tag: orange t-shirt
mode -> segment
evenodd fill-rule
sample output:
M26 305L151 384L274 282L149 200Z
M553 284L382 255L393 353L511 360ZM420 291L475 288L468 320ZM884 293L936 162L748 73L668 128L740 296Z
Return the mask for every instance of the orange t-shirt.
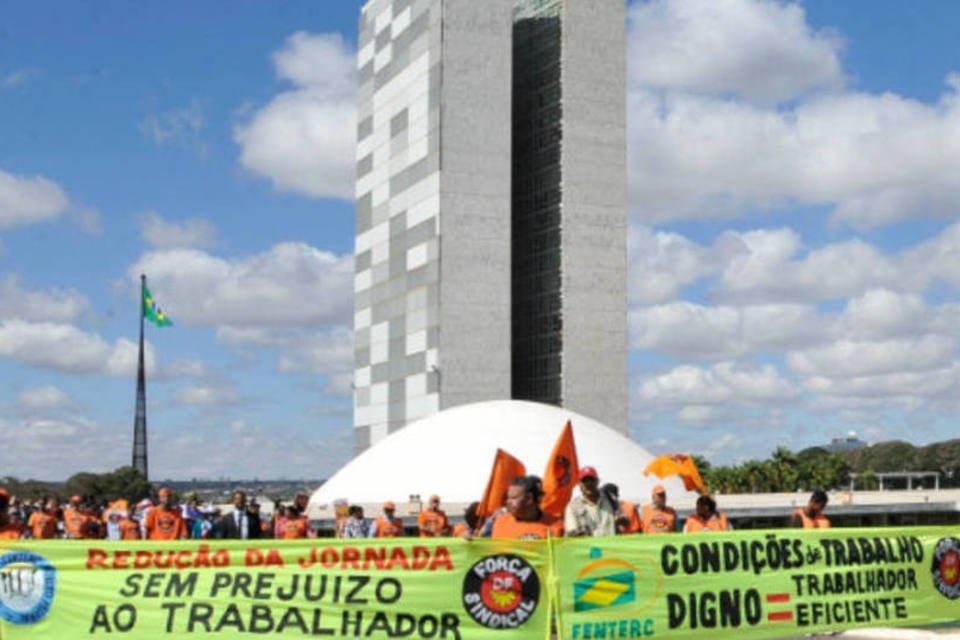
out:
M78 539L82 539L86 537L87 523L87 516L77 509L66 509L63 516L65 532L67 538Z
M20 539L22 532L22 524L7 523L9 524L0 527L0 539L9 540L13 540Z
M620 513L618 513L618 521L622 518L626 520L625 523L617 525L617 534L631 534L640 533L643 528L641 519L638 513L637 507L633 503L626 501L620 501Z
M701 518L698 514L695 513L688 517L685 525L684 532L689 533L693 533L703 531L726 531L730 529L726 515L722 513L716 513L708 519Z
M30 516L27 524L31 531L34 538L39 539L53 539L56 535L57 517L43 511L35 511Z
M467 537L471 532L470 528L467 524L463 523L458 523L453 526L451 534L454 537L458 537L463 538Z
M830 521L823 513L819 513L816 517L811 517L807 515L804 509L796 509L793 514L793 520L795 521L799 520L802 524L802 528L806 529L827 528L831 527Z
M448 520L446 514L441 510L429 510L421 512L418 518L420 537L438 537L447 535L448 529Z
M125 518L119 522L120 540L139 540L141 537L140 525L135 521L129 518Z
M503 513L497 516L492 525L491 538L518 539L522 540L531 539L545 539L549 537L563 537L563 520L543 512L539 520L533 521L518 521L511 513Z
M282 539L299 539L306 538L309 528L309 519L305 516L301 516L294 518L285 518L283 525L282 535Z
M656 509L652 504L645 504L642 509L642 531L647 534L668 533L675 531L676 515L675 510L669 506L662 509Z
M403 521L399 518L388 519L383 516L379 516L375 519L376 527L376 537L381 538L388 538L399 537L403 535Z
M179 510L164 510L159 507L154 507L148 512L144 522L144 526L147 533L147 539L154 540L173 540L182 539L187 537L187 532L185 523L181 517Z

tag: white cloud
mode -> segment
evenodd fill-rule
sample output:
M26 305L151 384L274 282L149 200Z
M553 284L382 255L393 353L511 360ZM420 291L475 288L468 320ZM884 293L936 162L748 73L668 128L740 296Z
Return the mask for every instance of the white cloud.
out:
M900 339L872 342L866 341L840 340L828 346L801 351L792 351L787 354L787 362L790 368L797 373L809 376L849 377L938 369L949 366L956 356L956 339L943 336L924 336L916 339Z
M55 386L47 385L48 386L36 387L24 390L19 395L18 400L21 407L32 410L49 410L67 408L75 406L74 401L65 393Z
M644 379L639 386L638 397L645 408L673 408L690 412L686 417L700 419L705 415L704 408L715 407L721 408L748 405L776 405L792 399L797 395L797 390L789 381L782 377L774 366L724 361L707 368L685 365L679 366L667 372Z
M234 138L241 148L241 165L248 170L270 179L277 189L296 192L316 197L353 198L356 126L355 101L355 54L339 34L311 34L299 32L288 37L283 48L273 56L278 76L293 83L294 88L279 94L235 129Z
M842 86L844 80L839 58L842 45L838 37L830 32L812 30L807 23L803 9L800 5L752 0L714 0L706 3L695 0L656 0L633 5L629 11L630 37L629 55L632 82L641 86L730 94L766 104L793 98L818 88Z
M629 275L628 280L630 301L639 304L651 304L668 301L677 297L683 287L715 272L719 269L717 251L693 242L679 234L661 231L655 231L648 227L633 225L628 230Z
M138 357L137 344L122 338L111 344L98 335L87 333L71 325L47 322L31 323L20 320L0 321L0 357L7 358L27 365L77 374L92 375L131 376L136 373ZM145 344L145 362L148 372L152 371L155 360L152 345Z
M215 243L217 234L216 229L208 220L197 218L189 218L179 222L168 220L156 212L150 212L140 216L139 222L141 234L145 242L152 247L161 249L170 248L209 248Z
M180 389L174 396L174 400L179 403L203 407L221 407L234 404L239 400L239 395L232 385L221 381L202 383Z
M86 297L74 290L55 289L49 292L29 290L21 286L19 279L16 275L8 274L0 282L0 319L18 319L28 321L68 322L77 318L89 309L89 302Z
M38 75L39 73L36 69L28 68L23 68L11 72L4 76L2 81L0 84L4 89L11 89L22 86L28 82L32 78Z
M831 208L834 220L859 228L873 227L912 217L948 218L960 215L960 183L954 178L960 170L960 79L948 75L943 95L937 102L922 102L891 93L874 94L844 89L837 59L838 48L832 35L813 32L804 22L803 11L796 4L733 0L705 4L687 1L642 3L632 9L629 36L631 55L628 150L633 217L648 222L731 217L800 205ZM786 98L794 100L786 107L771 106L770 102Z
M19 176L0 170L0 228L48 221L57 218L70 208L70 200L61 187L54 182L41 176Z
M158 146L172 145L190 147L202 154L206 153L206 147L199 137L204 127L205 121L203 104L200 100L194 99L188 105L146 115L140 122L140 131Z
M351 255L338 256L303 244L290 242L278 244L261 254L230 260L216 257L198 250L174 249L148 253L129 269L131 281L143 273L147 274L152 292L162 304L168 316L178 323L213 326L254 327L313 327L319 325L346 324L352 313L353 259Z

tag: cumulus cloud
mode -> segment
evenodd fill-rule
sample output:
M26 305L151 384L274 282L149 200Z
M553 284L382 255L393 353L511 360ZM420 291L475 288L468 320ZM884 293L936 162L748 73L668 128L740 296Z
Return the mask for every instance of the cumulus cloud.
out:
M70 208L70 200L64 190L54 182L41 176L20 176L0 170L0 228L36 223L52 220L65 213Z
M789 381L782 377L774 366L725 361L706 368L683 365L664 373L646 378L639 387L639 398L645 406L682 408L724 405L734 400L741 404L778 404L796 396L797 391Z
M69 408L75 406L75 402L64 392L60 389L51 385L36 387L27 389L21 392L18 397L18 403L23 408L31 410L47 410Z
M712 3L654 1L633 7L630 16L629 166L632 214L639 220L650 222L730 217L799 205L829 207L836 221L858 228L874 227L909 217L949 218L960 214L960 186L954 177L960 169L960 104L958 75L948 75L941 99L930 104L891 93L877 94L848 90L843 86L835 37L806 27L802 10L797 4L732 0ZM786 107L769 104L782 99L792 100Z
M241 149L240 163L245 169L270 179L277 189L316 197L353 198L356 123L355 104L355 55L340 34L311 34L298 31L287 39L282 49L273 55L277 76L293 84L293 88L279 94L235 128L234 137Z
M13 274L8 274L0 280L0 319L18 319L28 321L68 322L77 318L89 309L89 302L85 296L75 290L57 289L48 292L32 290L22 286L18 277Z
M201 407L220 407L234 404L240 399L240 395L230 383L221 380L219 381L209 381L180 389L174 395L174 402Z
M11 89L23 86L30 80L40 74L37 69L30 68L21 68L6 74L0 82L0 86L5 89Z
M0 321L0 356L27 365L77 374L89 375L131 376L136 374L138 358L137 344L122 338L110 343L98 335L85 332L72 325L47 322L32 323L19 320ZM155 360L152 345L145 344L145 367L152 372Z
M223 327L312 327L317 325L346 324L352 313L353 259L351 255L338 256L301 243L279 243L261 254L235 259L223 259L195 249L173 249L148 253L128 270L132 281L142 272L148 275L152 291L163 301L165 311L179 323Z
M209 248L215 244L217 234L216 229L209 221L198 218L191 218L180 221L170 221L154 211L140 215L139 223L141 234L145 242L152 247L161 249L172 248Z
M844 79L839 58L843 44L835 32L813 31L806 22L804 11L799 5L751 0L722 0L705 3L694 0L655 0L633 5L628 13L631 32L629 50L632 82L642 86L728 94L763 103L772 103L796 97L817 88L842 86Z

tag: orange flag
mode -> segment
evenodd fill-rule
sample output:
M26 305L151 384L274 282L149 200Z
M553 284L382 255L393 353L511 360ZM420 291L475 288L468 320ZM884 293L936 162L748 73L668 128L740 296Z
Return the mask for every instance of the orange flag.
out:
M579 468L571 421L568 420L560 436L556 442L548 462L543 478L544 496L541 503L541 510L557 517L562 517L566 506L572 496L573 490L577 483L577 476Z
M491 474L477 510L477 515L483 517L489 517L498 511L505 503L506 494L511 482L514 478L527 475L525 466L517 459L508 453L498 448L496 454Z
M691 456L680 454L665 454L654 459L644 470L644 475L653 474L660 478L675 476L681 477L687 491L694 490L701 494L709 493Z

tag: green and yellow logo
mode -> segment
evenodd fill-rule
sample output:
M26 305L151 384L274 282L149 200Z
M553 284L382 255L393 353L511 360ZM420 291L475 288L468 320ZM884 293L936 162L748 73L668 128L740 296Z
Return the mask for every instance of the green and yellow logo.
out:
M634 564L618 558L603 559L601 549L592 548L589 555L594 560L583 567L573 584L574 596L574 610L578 612L614 607L637 602L638 598L638 578L646 574L647 578L643 584L644 593L653 586L653 592L640 608L644 609L650 605L660 590L660 577L651 562L642 559L641 564L652 564L649 570L642 569Z

